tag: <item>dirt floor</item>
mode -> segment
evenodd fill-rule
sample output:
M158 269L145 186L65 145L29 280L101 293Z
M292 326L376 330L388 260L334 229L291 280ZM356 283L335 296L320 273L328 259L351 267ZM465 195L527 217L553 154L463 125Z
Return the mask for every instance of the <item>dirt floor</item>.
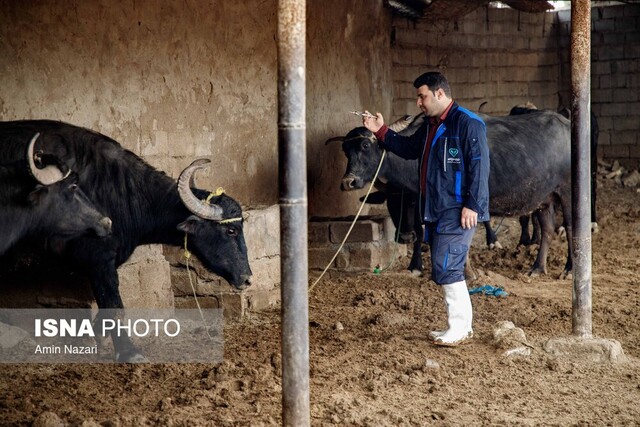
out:
M566 241L557 238L552 245L547 276L532 278L525 275L537 248L515 248L519 232L518 220L506 219L497 233L505 248L491 251L485 248L479 232L472 258L481 275L470 287L488 284L505 288L508 297L473 295L475 339L459 348L438 348L427 342L428 331L445 326L444 306L438 287L425 278L414 278L404 271L405 259L383 274L337 275L322 280L310 296L311 415L312 426L389 426L454 425L565 426L640 425L640 225L640 195L635 188L625 188L609 179L601 183L598 202L600 232L593 235L593 335L621 342L626 361L597 363L587 360L587 353L572 357L555 357L542 349L547 340L572 334L571 280L556 280L565 263ZM0 425L136 426L141 425L184 426L249 426L278 425L282 422L279 309L274 309L225 326L225 356L222 364L102 365L0 365ZM494 330L501 321L511 321L522 332L501 343L494 340ZM515 353L508 357L504 352L515 348Z

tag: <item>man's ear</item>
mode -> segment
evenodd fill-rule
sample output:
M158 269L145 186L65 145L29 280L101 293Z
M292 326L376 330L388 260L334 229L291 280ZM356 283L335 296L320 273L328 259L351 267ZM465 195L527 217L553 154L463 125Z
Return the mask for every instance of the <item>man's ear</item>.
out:
M202 219L194 215L192 215L182 222L183 223L178 224L177 229L184 232L188 234L194 234L198 226L202 221Z
M31 206L35 206L39 205L48 193L48 188L45 186L37 185L33 191L31 191L27 197L27 200Z

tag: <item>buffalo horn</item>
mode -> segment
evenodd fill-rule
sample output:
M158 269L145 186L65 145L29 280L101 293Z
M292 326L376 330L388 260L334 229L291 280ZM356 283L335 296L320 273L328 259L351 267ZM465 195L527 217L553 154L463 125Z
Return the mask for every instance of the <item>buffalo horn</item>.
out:
M329 139L325 141L325 146L332 142L339 141L344 141L344 136L340 136L338 137L334 137Z
M410 115L405 115L399 119L388 126L389 128L397 133L401 132L402 131L409 126L414 117Z
M30 141L27 152L27 159L29 166L30 172L35 179L42 185L51 185L64 179L69 176L72 170L68 170L66 174L63 174L61 170L55 165L48 165L41 169L36 166L34 160L34 149L35 143L40 134L36 133Z
M212 220L221 220L223 211L221 207L198 199L193 193L190 186L194 174L196 170L204 168L205 164L210 163L210 160L206 159L197 159L184 169L180 175L178 181L178 190L181 199L189 211L201 218Z

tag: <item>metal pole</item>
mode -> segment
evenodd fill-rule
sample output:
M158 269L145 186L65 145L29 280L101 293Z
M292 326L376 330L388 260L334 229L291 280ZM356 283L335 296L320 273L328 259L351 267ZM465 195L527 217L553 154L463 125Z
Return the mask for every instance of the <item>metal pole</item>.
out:
M590 221L590 58L591 37L590 26L591 11L590 0L572 0L571 5L571 107L572 191L573 267L572 330L575 336L588 338L592 336L592 277L591 273L592 255Z
M299 427L310 426L309 381L308 291L307 214L306 143L305 110L305 75L306 9L305 0L278 0L278 118L279 170L279 194L281 237L281 286L283 425Z

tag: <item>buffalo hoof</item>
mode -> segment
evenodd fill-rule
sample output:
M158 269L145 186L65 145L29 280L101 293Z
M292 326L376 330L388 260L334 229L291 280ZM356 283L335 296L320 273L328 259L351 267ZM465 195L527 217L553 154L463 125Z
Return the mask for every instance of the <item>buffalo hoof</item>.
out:
M596 222L592 222L591 225L591 232L594 234L598 233L599 231L598 223Z
M411 275L415 277L422 277L423 275L423 271L415 269L411 269L413 270L410 270Z
M561 238L563 238L566 234L566 230L564 226L561 226L556 229L556 231L557 235Z
M546 271L543 269L539 267L535 267L531 269L528 274L531 277L538 277L544 274L546 274Z
M566 271L566 270L562 272L559 277L560 280L571 279L572 279L572 271Z
M493 250L494 249L503 249L503 247L499 241L495 241L497 242L492 243L489 245L489 249Z

